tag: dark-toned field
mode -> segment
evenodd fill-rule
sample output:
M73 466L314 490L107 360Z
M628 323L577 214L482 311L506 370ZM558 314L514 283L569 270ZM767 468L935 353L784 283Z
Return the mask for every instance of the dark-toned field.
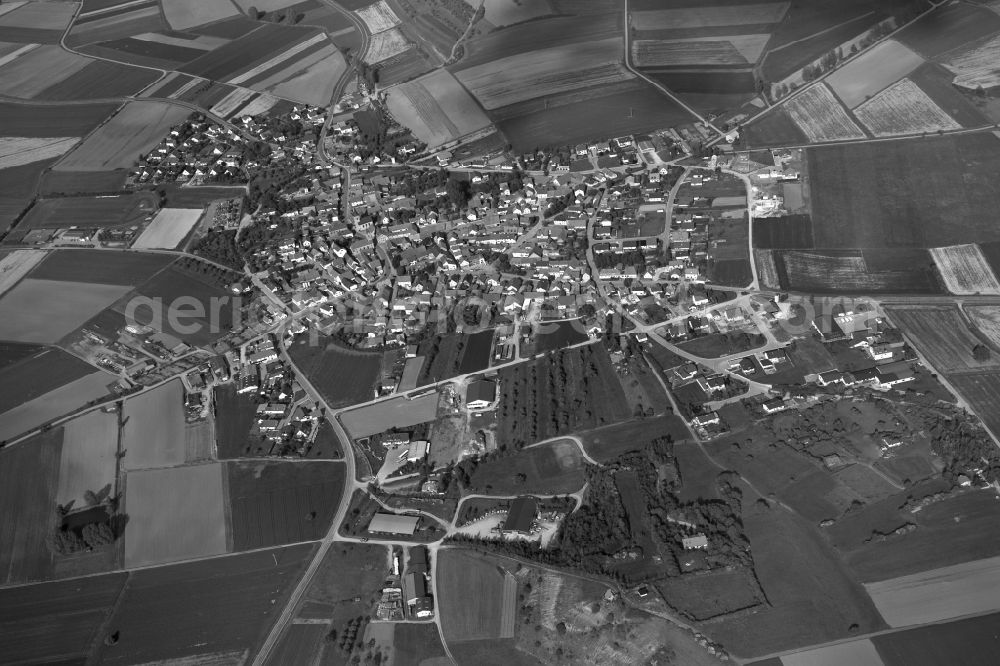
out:
M155 198L149 193L135 193L111 197L61 197L37 200L8 237L12 240L18 240L34 229L52 229L72 226L100 228L128 224L141 224L156 208Z
M758 148L769 146L792 146L808 144L808 139L792 120L784 105L771 110L756 120L744 127L743 140L746 145Z
M573 493L581 489L584 484L584 461L577 444L570 440L560 440L550 443L525 449L515 454L492 459L479 464L471 476L469 488L473 493L486 493L500 495L512 495L522 493L534 493L550 495Z
M394 652L396 663L403 664L423 664L427 660L447 660L436 625L428 623L419 624L411 623L404 623L396 625L394 639Z
M267 664L300 664L315 663L323 646L323 640L330 631L325 624L291 624L286 628L285 632L268 659Z
M193 274L173 267L169 267L155 275L137 288L136 294L149 300L152 305L134 308L134 319L141 324L151 326L195 346L210 344L228 332L234 325L234 297L224 289L199 279ZM131 303L131 299L118 307L120 311Z
M257 403L250 394L238 395L234 385L228 384L214 388L214 400L216 412L216 429L217 455L219 459L239 458L251 454L251 443L250 429L255 419Z
M661 83L672 91L683 93L693 93L738 95L745 99L752 95L755 91L755 80L752 70L748 69L729 71L715 71L711 70L697 71L669 70L643 70L651 78Z
M817 248L935 247L973 242L1000 240L1000 228L993 223L992 213L1000 207L1000 182L990 176L1000 168L1000 140L991 134L953 136L813 148L808 155L814 234Z
M762 74L766 81L778 82L845 42L862 34L879 20L874 13L851 19L839 13L831 17L829 25L818 24L812 27L825 31L821 34L803 40L777 48L773 48L768 52L762 63ZM771 44L777 45L787 34L791 36L791 30L783 30L779 29L772 38ZM794 18L797 7L793 7L789 12Z
M238 551L319 539L327 532L342 495L346 472L342 463L319 461L304 463L285 461L270 462L230 462L227 467L234 548Z
M129 285L141 284L174 261L174 256L152 253L103 251L99 250L75 249L53 251L31 274L32 279L41 279L72 282L84 282L100 284Z
M224 81L243 71L249 70L258 63L263 62L295 43L309 37L314 31L304 28L271 24L264 24L253 32L220 47L180 67L185 72L208 79Z
M601 344L554 352L533 362L504 367L500 372L497 440L502 447L516 447L564 434L598 427L626 420L631 416L631 411L606 350Z
M536 353L544 353L586 341L588 337L580 319L575 320L544 322L540 323L534 339Z
M388 550L385 546L354 543L337 543L332 546L323 559L306 593L303 603L298 612L299 617L330 619L334 629L340 632L344 623L353 618L369 613L380 594L380 589L391 569ZM352 575L343 575L348 571Z
M921 88L930 98L964 127L972 128L985 126L991 123L973 101L961 93L951 84L955 75L939 64L928 61L916 69L907 77Z
M103 60L95 60L66 80L51 86L36 95L34 99L55 101L62 100L84 100L116 98L134 94L156 81L160 74L156 71Z
M121 573L0 590L0 651L6 664L83 664L91 650L97 632L113 608L127 577L125 573Z
M672 607L691 618L700 621L750 608L759 605L763 600L758 586L751 571L744 569L738 569L703 575L691 575L667 578L657 584L657 588Z
M962 374L949 375L948 380L965 400L969 403L975 413L994 434L1000 432L1000 373L993 372Z
M109 625L119 632L119 642L112 647L99 646L99 663L130 664L222 653L245 655L254 653L285 603L291 588L298 579L315 547L311 545L300 545L197 562L139 570L131 575L127 589Z
M501 637L501 625L503 625L505 573L494 560L472 551L452 548L437 551L438 563L437 570L438 607L445 639L450 642ZM510 608L508 612L516 612L516 608Z
M64 430L60 427L35 436L18 445L0 450L0 506L5 507L0 529L0 582L11 583L42 580L51 576L55 559L46 542L56 523L55 506ZM0 633L6 637L6 631Z
M374 395L374 386L380 375L382 360L382 354L359 352L342 347L327 338L321 337L316 345L309 344L308 336L304 336L289 347L289 353L296 364L332 408L344 407L373 399Z
M1 236L27 207L31 201L42 173L56 161L56 159L39 161L24 165L0 170L0 234Z
M61 136L83 136L107 118L120 105L112 103L100 103L81 105L37 105L0 102L0 133L4 136L27 137L49 137L57 126Z
M464 352L458 370L460 374L467 374L482 371L489 367L490 357L494 334L494 330L490 329L467 336Z
M982 343L956 306L940 306L936 307L893 307L886 310L891 319L902 331L907 338L937 371L945 373L971 371L995 370L1000 367L1000 361L994 357L980 361L973 357L972 348Z
M775 251L774 258L780 284L783 289L806 292L893 293L941 293L942 290L935 273L934 263L928 252L921 248L891 248L869 249L859 250L833 250Z
M68 195L79 194L93 194L116 193L122 191L127 175L127 170L119 170L100 172L53 171L44 172L39 184L39 192L41 196L56 194Z
M753 239L755 247L769 249L796 249L813 247L813 233L811 220L809 215L802 214L768 218L758 218L753 221Z
M937 9L921 18L901 31L895 38L926 58L931 59L964 45L971 43L1000 31L1000 16L986 8L963 3L958 3Z
M580 436L589 455L600 462L606 462L617 458L627 452L644 448L650 441L668 435L675 442L688 438L690 434L681 418L671 413L660 417L638 419L594 429L581 433Z
M1000 612L988 615L946 623L930 625L872 637L871 641L886 666L933 666L946 663L961 664L965 666L992 666L1000 649Z
M97 369L80 359L54 347L41 347L29 356L7 365L0 370L0 413L39 397L57 388L94 372Z

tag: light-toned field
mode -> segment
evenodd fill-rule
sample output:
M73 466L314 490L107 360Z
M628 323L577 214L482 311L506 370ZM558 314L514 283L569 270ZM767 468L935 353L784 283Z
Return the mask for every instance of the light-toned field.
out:
M84 493L88 490L98 494L108 483L113 485L115 480L117 439L118 432L117 413L108 413L96 410L65 423L64 440L60 461L59 485L56 500L60 504L74 503L74 508L85 507Z
M30 430L42 424L67 414L86 405L90 401L109 395L108 385L115 381L115 377L103 371L96 371L37 398L5 412L0 419L0 442Z
M158 5L136 9L118 14L103 15L114 8L89 12L86 16L95 19L84 23L76 23L73 27L70 34L73 43L82 44L117 39L140 33L163 28Z
M43 260L47 253L41 250L15 250L0 258L0 297L10 289L33 268Z
M62 49L54 45L43 45L26 53L0 69L0 93L13 97L30 99L49 87L61 82L78 72L93 61Z
M303 51L314 45L327 39L325 34L319 33L292 46L255 67L243 73L228 80L228 84L239 85L244 83L268 70L278 66L293 58Z
M376 64L406 51L410 46L409 42L398 28L395 28L376 34L371 37L369 45L364 57L364 61L369 64Z
M365 24L373 35L390 29L401 24L401 22L398 17L384 0L379 0L379 2L355 11L358 16Z
M480 102L486 109L492 109L544 96L566 92L585 87L602 85L634 78L622 65L623 51L622 38L614 37L590 42L572 44L522 53L460 71L456 75L461 82Z
M963 310L978 330L986 336L990 342L999 347L1000 347L1000 306L965 306Z
M700 38L669 40L633 40L632 51L635 64L641 66L666 66L752 64L756 63L769 39L770 34L750 34L730 36L716 36Z
M243 104L257 92L248 88L238 87L227 95L210 109L211 113L226 118Z
M0 16L2 16L25 4L26 4L26 0L21 0L13 2L6 2L0 5Z
M278 103L279 99L269 94L261 94L244 107L240 112L240 116L255 116L266 112Z
M438 394L434 392L417 398L409 399L402 397L347 412L341 415L341 421L352 438L361 438L385 431L394 427L405 427L435 420L438 406Z
M23 165L60 156L64 154L69 150L79 141L79 137L52 137L48 138L32 137L0 137L0 169Z
M415 136L432 148L489 125L490 121L473 97L463 88L451 73L444 69L439 69L413 81L395 86L389 90L387 103L390 111L396 120L412 130Z
M811 142L821 142L865 138L865 134L852 120L836 98L824 84L820 83L811 87L788 102L786 106L790 116Z
M40 44L17 44L3 43L4 46L2 55L0 55L0 67L1 67L34 50L40 48Z
M790 4L785 2L746 5L714 6L642 11L630 12L631 26L638 30L677 29L694 29L712 27L776 23L781 21Z
M30 2L12 11L0 15L0 26L54 30L63 30L68 26L76 10L76 4L68 2Z
M180 123L190 114L190 109L169 103L148 101L131 101L122 110L88 137L84 142L57 165L54 170L67 171L100 171L131 167L139 154L148 152L163 138L171 127Z
M893 628L941 621L967 615L1000 609L1000 557L994 557L941 568L870 584L865 587L883 618Z
M0 299L0 339L19 342L50 343L56 342L126 294L131 289L125 286L63 282L27 278L23 280Z
M551 15L555 13L545 0L486 0L482 3L485 8L485 20L497 27L502 27L530 20L542 16ZM480 4L479 0L464 0L474 11L479 8Z
M185 425L183 409L184 390L180 380L175 380L127 400L125 404L125 415L127 419L124 431L124 447L128 450L124 459L125 467L130 470L177 465L185 462Z
M825 81L848 108L853 108L884 88L909 74L924 62L923 58L902 44L894 40L888 40L879 43L854 60L830 74Z
M942 109L921 89L909 79L902 79L857 107L854 111L859 120L877 137L891 136L961 129L961 126Z
M270 88L271 93L280 97L317 106L325 106L330 104L336 84L346 69L346 63L341 53L335 50L324 58L299 71L286 80Z
M1000 293L1000 284L977 244L967 244L929 249L931 254L949 292L958 295L969 295L978 293L995 295Z
M165 17L170 26L178 30L182 30L236 15L240 13L236 6L229 0L160 0Z
M300 3L302 0L235 0L236 4L240 6L244 11L253 6L260 11L273 11L282 9Z
M199 49L203 51L209 51L228 43L232 40L206 35L202 35L198 36L193 39L185 38L173 37L167 34L152 32L148 32L132 36L131 38L142 41L179 46L185 48Z
M225 469L221 463L206 464L150 470L129 471L126 478L125 512L129 515L129 522L125 532L125 567L131 567L177 561L220 554L227 551L224 480Z
M210 419L185 424L185 459L188 463L213 460L215 449L215 434L214 421Z
M182 209L164 208L159 211L151 222L135 241L132 247L140 249L149 249L153 248L172 249L177 247L198 222L201 217L203 211L199 209Z
M307 69L313 65L325 59L333 53L339 53L335 46L328 42L326 46L317 51L302 58L297 58L280 69L261 79L254 80L249 85L258 90L266 90ZM338 78L346 64L340 65L335 63L331 70L330 78ZM344 60L341 54L340 63Z
M883 662L870 639L863 639L851 642L841 643L782 656L780 659L783 666L846 666L882 666Z
M446 640L458 641L501 637L504 622L506 580L511 574L501 571L496 564L470 551L448 548L438 552L438 593L442 627ZM516 607L507 611L516 614Z
M768 288L775 289L780 289L780 282L773 251L754 248L754 255L756 267L761 284Z
M983 43L952 56L942 64L956 75L952 84L975 91L979 85L986 89L1000 85L1000 36L996 36Z

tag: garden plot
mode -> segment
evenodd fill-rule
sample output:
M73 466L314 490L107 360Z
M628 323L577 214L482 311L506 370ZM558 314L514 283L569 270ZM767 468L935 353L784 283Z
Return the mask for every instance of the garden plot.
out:
M787 2L741 5L694 7L671 9L630 12L631 26L637 30L680 29L694 29L727 26L765 24L776 23L782 20L789 6Z
M614 37L591 42L570 44L523 53L460 71L456 75L461 83L489 110L544 96L557 94L587 87L605 85L634 78L621 64L622 54L622 38Z
M848 108L854 108L871 96L909 74L924 62L923 58L899 42L892 40L888 40L878 44L858 57L835 71L826 78L827 83Z
M202 211L198 209L184 209L164 208L159 211L151 222L133 244L133 249L149 249L153 248L172 249L177 247L195 226L202 215Z
M909 79L902 79L860 105L854 111L858 119L877 137L902 135L961 129L960 125L933 101L925 92Z
M809 88L789 101L786 106L790 116L811 142L820 142L859 139L865 138L865 134L853 121L838 101L826 86L821 83Z
M118 431L117 413L108 413L96 409L65 424L63 443L60 461L59 483L56 501L63 506L73 501L75 509L86 505L84 494L88 491L98 494L109 484L114 485L117 461L115 455L117 449Z
M43 160L47 160L63 155L79 141L78 137L29 138L25 137L0 137L0 169L24 165Z
M967 244L930 249L931 254L949 292L958 295L985 294L1000 295L1000 283L990 267L977 244Z
M472 96L462 87L451 73L444 69L439 69L423 77L391 88L388 94L388 107L396 120L410 129L416 137L432 148L488 126L490 121Z
M709 37L669 40L635 40L632 45L632 55L637 66L693 66L716 65L743 65L756 63L770 38L770 34L749 34L744 35Z
M379 0L379 2L356 11L357 16L362 19L366 26L373 35L383 32L400 25L401 21L385 1L386 0Z

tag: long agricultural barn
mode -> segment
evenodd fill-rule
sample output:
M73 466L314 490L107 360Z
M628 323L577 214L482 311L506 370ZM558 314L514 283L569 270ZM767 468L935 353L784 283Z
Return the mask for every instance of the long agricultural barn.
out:
M406 535L413 535L420 517L398 515L385 513L377 513L371 521L368 527L368 532L373 533Z

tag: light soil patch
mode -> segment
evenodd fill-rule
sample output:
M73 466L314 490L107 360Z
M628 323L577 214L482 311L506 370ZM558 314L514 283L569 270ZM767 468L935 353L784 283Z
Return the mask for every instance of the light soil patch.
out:
M59 504L74 502L74 508L82 508L85 504L84 495L87 490L98 494L108 483L113 485L115 480L118 427L117 413L108 413L96 409L65 424L64 441L60 462L59 484L56 499Z
M406 51L410 46L409 42L398 28L395 28L376 34L371 37L369 45L364 57L364 61L369 64L376 64Z
M160 0L167 23L175 29L182 30L234 16L240 13L236 6L229 0Z
M331 101L335 87L347 66L343 56L339 51L334 50L322 59L304 68L300 68L290 78L270 88L271 93L280 97L309 104L315 106L327 106Z
M0 295L4 294L45 258L47 252L40 250L15 250L0 258Z
M105 285L30 279L23 280L0 300L0 339L19 342L54 343L118 300L130 290L128 286Z
M247 88L237 87L230 93L210 109L211 113L226 118L248 100L252 96L256 94L256 91Z
M539 97L572 91L579 88L603 85L634 78L622 65L623 49L622 38L614 37L591 42L572 44L522 53L461 71L456 74L461 83L476 96L484 107L489 110Z
M985 335L995 346L1000 347L1000 306L965 306L964 311L977 329Z
M854 111L859 120L876 136L881 137L961 129L961 126L942 109L921 89L909 79L902 79L859 106Z
M892 628L943 621L966 615L986 612L1000 609L1000 557L994 557L941 568L870 584L865 587L883 618Z
M923 58L902 44L894 40L888 40L878 44L857 58L829 75L825 81L848 108L852 109L876 93L909 74L924 62Z
M366 407L346 412L341 416L341 421L353 439L364 437L385 431L395 427L406 427L435 420L438 406L438 393L433 393L410 399L401 397Z
M986 90L1000 85L1000 36L996 36L979 45L953 56L948 61L941 63L956 75L952 84L971 90L976 90L980 85Z
M164 563L220 554L226 552L226 523L224 508L226 501L223 483L224 467L221 463L150 470L132 471L127 474L125 510L130 517L125 533L125 567L131 567Z
M88 402L110 395L108 385L115 381L115 377L102 371L96 371L4 413L0 419L0 441L4 441L85 406Z
M388 107L394 119L412 130L415 136L432 148L490 125L490 121L473 97L463 88L451 73L444 69L439 69L416 80L393 87L388 94Z
M822 142L865 138L865 134L853 121L836 98L823 83L811 87L788 102L786 106L790 116L811 142Z
M127 451L124 459L125 467L130 470L178 465L185 462L185 425L183 409L184 390L180 380L175 380L126 401L125 412L124 447Z
M555 14L552 9L545 0L486 0L482 3L485 9L485 19L494 26L501 27L519 23L543 16ZM479 0L465 0L467 4L475 10L479 8L480 4Z
M245 106L240 112L240 116L254 116L265 113L279 102L279 99L269 94L262 94Z
M326 34L320 33L309 38L292 46L286 50L261 64L233 78L229 79L229 83L235 85L239 85L244 83L266 71L280 65L305 50L314 45L326 40Z
M93 133L76 149L54 168L63 171L100 171L131 167L140 153L145 154L163 138L171 127L180 124L190 113L189 109L173 104L149 101L131 101L121 111Z
M979 246L975 244L967 244L929 249L931 254L949 292L957 295L986 294L995 295L1000 294L1000 283L983 255Z
M10 43L4 43L4 47L5 53L0 58L0 67L1 67L34 50L40 48L41 45L37 44L33 44L17 45L17 48L12 49L8 49Z
M0 15L0 26L54 30L64 30L69 24L76 10L76 4L67 2L30 2L13 11Z
M46 89L65 80L81 70L93 61L62 49L53 45L43 45L26 53L4 67L0 71L0 93L13 97L30 99Z
M132 248L145 249L157 248L172 249L177 247L198 222L202 215L203 210L195 209L182 209L164 208L159 211L151 222L133 244Z
M641 66L682 66L755 64L758 60L765 46L770 38L770 34L751 34L747 35L721 36L688 39L666 40L634 40L632 47L635 64Z
M780 659L783 666L843 666L849 664L853 666L882 666L883 662L878 654L875 647L869 639L864 639L800 652L794 654L782 656Z
M60 156L64 154L69 150L79 141L78 137L29 138L21 137L0 137L0 169L23 165Z
M373 35L390 29L399 25L401 22L398 17L384 0L379 0L379 2L356 11L357 16L363 21Z
M132 36L132 39L149 42L178 46L184 48L191 48L206 51L212 50L221 46L231 41L225 38L203 35L194 39L175 37L166 34L153 32L149 32Z
M638 30L677 29L693 29L710 27L776 23L782 20L789 6L787 2L741 5L696 7L630 12L631 26Z

